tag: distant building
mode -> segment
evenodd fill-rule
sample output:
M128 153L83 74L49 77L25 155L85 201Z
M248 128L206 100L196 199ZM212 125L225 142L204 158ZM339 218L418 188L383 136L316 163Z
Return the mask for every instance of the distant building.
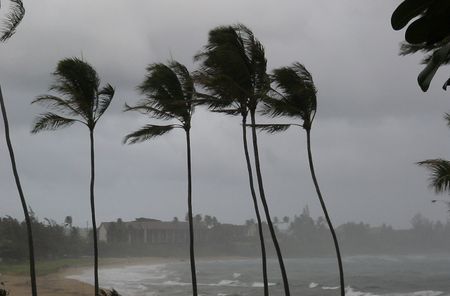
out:
M98 229L98 233L99 241L108 243L115 242L125 242L131 244L183 244L187 242L189 237L188 230L188 223L178 221L166 222L154 219L146 218L138 218L134 220L136 221L124 222L119 219L117 222L102 222Z

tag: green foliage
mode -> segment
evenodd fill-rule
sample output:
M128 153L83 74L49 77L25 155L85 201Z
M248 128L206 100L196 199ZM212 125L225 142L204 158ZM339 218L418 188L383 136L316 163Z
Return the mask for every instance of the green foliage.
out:
M306 129L310 129L315 115L317 106L316 89L310 72L301 64L298 62L289 67L284 67L273 70L272 79L275 85L275 89L271 92L271 96L265 99L261 113L275 117L282 116L298 118L303 121L302 126Z
M6 15L5 19L3 21L3 25L0 29L0 42L5 42L14 35L18 26L21 22L25 14L25 9L22 0L10 0L11 5L10 6L10 11Z
M123 142L125 144L134 144L146 141L151 139L165 134L172 130L172 129L176 127L176 125L165 125L167 126L153 125L149 124L136 131L127 135L124 139Z
M221 112L232 115L241 114L243 115L247 113L247 108L255 110L259 100L264 97L269 89L270 81L266 71L266 67L267 63L263 46L254 36L250 29L241 24L230 26L217 27L209 32L208 44L204 47L203 51L195 56L195 60L201 62L199 69L194 76L196 80L209 94L209 99L204 102L213 110L224 110Z
M87 254L87 241L81 236L78 228L74 227L67 228L51 220L47 219L43 222L39 221L34 217L32 220L32 228L35 239L34 247L37 259L46 259L70 257L75 257ZM3 218L0 217L0 257L5 261L18 262L27 258L27 233L26 224L8 216Z
M427 91L434 76L440 66L450 63L450 28L449 24L450 14L450 2L439 0L404 0L396 9L393 13L391 19L391 24L394 30L400 30L410 23L406 30L405 37L406 42L401 44L400 54L403 55L414 53L420 51L428 53L422 62L428 65L421 72L418 77L418 81L419 85L423 91ZM450 79L443 84L444 91L450 83Z
M55 130L60 128L69 126L76 122L83 123L92 130L95 126L97 122L109 106L114 96L114 88L109 84L100 89L100 80L96 71L91 65L84 61L77 58L69 58L59 61L55 71L53 74L54 81L49 90L54 92L58 95L43 95L36 98L31 104L38 103L51 110L63 114L61 115L51 112L45 113L39 116L35 121L33 126L32 133L36 133L45 130Z
M125 105L124 111L135 111L153 118L163 120L177 120L181 124L160 125L148 124L136 131L127 135L123 141L124 143L133 144L145 141L165 134L175 128L182 128L187 131L190 129L191 117L194 111L195 90L193 80L185 66L175 61L171 61L167 65L160 63L151 64L147 68L147 74L145 79L138 87L139 91L147 98L141 100L134 106Z
M418 165L426 167L431 173L429 180L430 181L429 186L434 189L436 193L442 193L450 190L450 162L446 160L442 159L431 159L423 161L417 163Z

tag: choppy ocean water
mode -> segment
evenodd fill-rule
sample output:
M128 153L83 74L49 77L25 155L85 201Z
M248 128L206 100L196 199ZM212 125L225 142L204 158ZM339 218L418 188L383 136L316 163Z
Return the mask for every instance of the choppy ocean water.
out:
M450 256L353 256L344 258L344 267L346 275L346 295L351 296L450 296ZM115 268L109 267L100 269L100 283L103 288L114 288L124 296L186 296L191 294L190 272L189 261L147 266L146 265ZM248 259L246 260L230 260L198 261L197 266L197 277L199 296L262 295L263 289L260 259ZM291 295L314 296L338 295L338 278L336 258L304 258L302 259L286 259L286 265L290 282ZM283 295L283 286L278 264L276 259L269 259L268 265L270 288L271 295ZM80 274L69 276L71 278L93 284L92 270L85 270Z

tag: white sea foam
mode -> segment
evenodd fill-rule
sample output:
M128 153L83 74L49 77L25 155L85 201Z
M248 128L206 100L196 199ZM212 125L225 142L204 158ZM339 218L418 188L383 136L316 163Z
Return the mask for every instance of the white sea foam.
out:
M170 281L166 281L161 283L153 283L150 285L154 285L171 286L185 286L192 285L192 283L188 283L175 281L168 280Z
M166 265L162 264L157 265L143 265L131 266L116 268L103 268L99 269L99 277L102 287L115 289L120 293L124 295L144 295L153 296L145 285L157 280L164 280L170 274L165 270ZM67 276L67 278L74 279L86 283L93 284L93 269L84 269L81 273L73 275Z
M348 296L380 296L378 295L367 292L364 292L355 290L350 287L347 287L345 290L345 294Z
M242 275L239 273L233 273L233 278L235 278L235 279L240 277Z
M255 287L260 288L264 287L264 283L262 282L256 282L252 283L251 287ZM269 281L268 286L274 286L277 284L275 283L270 283Z
M320 287L324 290L336 290L340 288L340 286L329 287L327 286L322 286L324 287Z
M215 284L211 284L209 285L225 286L238 286L242 285L239 281L235 280L221 280L219 283Z
M439 296L443 294L443 292L441 291L426 290L424 291L419 291L408 293L396 293L388 294L385 296Z
M309 288L316 288L318 285L318 283L312 282L309 284Z
M443 295L443 291L437 291L429 290L412 292L400 293L395 293L379 294L375 294L367 292L358 291L350 287L346 287L346 293L344 293L348 296L439 296Z

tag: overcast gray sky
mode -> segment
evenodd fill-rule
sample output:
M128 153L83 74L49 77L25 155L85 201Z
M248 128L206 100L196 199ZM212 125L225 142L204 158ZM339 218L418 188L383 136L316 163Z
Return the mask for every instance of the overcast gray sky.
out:
M123 136L147 123L148 119L138 114L122 114L124 102L134 103L140 98L134 88L143 80L146 64L176 59L193 71L197 66L191 58L206 44L208 31L217 26L240 22L250 27L265 47L269 69L300 61L312 72L318 91L318 112L312 133L313 149L318 177L333 220L338 224L348 221L362 221L377 225L385 222L399 228L405 228L414 214L420 212L431 219L446 220L448 213L444 205L431 204L434 193L427 188L427 172L413 163L429 158L450 158L450 132L441 116L450 109L449 95L440 88L449 70L441 67L428 93L422 93L416 83L416 76L422 67L419 63L421 56L398 57L398 45L405 33L392 31L389 18L399 1L381 0L287 0L277 1L255 0L238 1L186 0L181 1L97 0L62 1L58 0L24 0L27 13L16 35L0 48L0 80L8 109L20 173L29 204L40 218L48 217L62 222L65 216L72 215L76 225L85 225L89 218L89 137L86 127L75 126L59 131L30 135L33 118L45 109L29 104L38 95L48 93L52 72L60 58L81 56L95 67L104 83L108 82L116 87L115 99L96 129L97 169L96 202L99 221L145 217L172 219L173 215L183 218L187 209L186 184L185 139L182 130L143 144L128 146L121 145ZM254 215L248 187L240 134L239 119L221 116L198 109L194 115L192 135L194 212L215 215L221 221L241 223ZM279 135L260 134L261 160L269 205L273 216L294 216L307 204L313 216L321 214L307 165L305 133L294 129ZM0 216L23 217L12 176L1 124L0 136Z

